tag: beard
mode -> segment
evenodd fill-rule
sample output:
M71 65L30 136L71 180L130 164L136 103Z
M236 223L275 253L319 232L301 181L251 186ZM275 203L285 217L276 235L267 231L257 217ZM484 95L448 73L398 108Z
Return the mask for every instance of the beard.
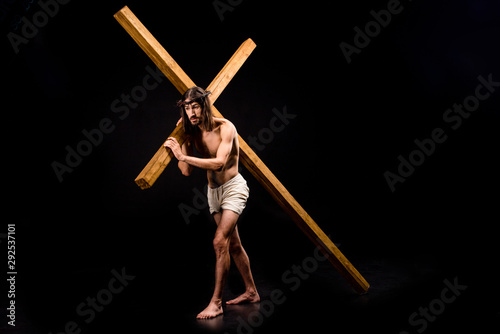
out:
M201 122L199 118L190 118L190 122L192 126L196 126L200 124Z

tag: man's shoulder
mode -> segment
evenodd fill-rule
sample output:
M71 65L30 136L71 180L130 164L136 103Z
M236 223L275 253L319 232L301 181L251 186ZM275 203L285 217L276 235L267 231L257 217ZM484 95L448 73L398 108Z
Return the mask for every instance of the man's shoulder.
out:
M221 133L222 131L227 132L232 132L236 133L236 128L234 124L230 121L228 119L222 118L215 118L214 116L216 127L220 127Z

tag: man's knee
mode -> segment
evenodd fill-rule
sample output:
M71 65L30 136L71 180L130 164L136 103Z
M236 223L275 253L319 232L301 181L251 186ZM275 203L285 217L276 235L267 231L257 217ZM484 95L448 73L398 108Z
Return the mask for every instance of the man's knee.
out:
M229 240L223 236L221 235L216 235L213 240L213 246L216 253L227 252L229 247Z

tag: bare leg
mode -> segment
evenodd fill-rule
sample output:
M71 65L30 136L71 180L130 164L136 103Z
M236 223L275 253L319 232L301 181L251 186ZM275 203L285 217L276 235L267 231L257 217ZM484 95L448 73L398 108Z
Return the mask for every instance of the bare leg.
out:
M253 278L250 267L250 262L248 256L241 243L239 235L237 225L231 237L230 244L230 253L243 279L246 289L244 293L238 297L234 299L227 302L228 305L234 304L247 303L254 303L260 301L260 297L257 291Z
M218 225L213 242L213 244L216 255L215 284L214 292L211 300L207 308L200 313L197 317L199 319L204 319L213 318L223 313L222 304L222 296L223 290L229 269L230 265L230 259L229 248L231 236L236 226L239 215L232 211L228 210L223 210Z

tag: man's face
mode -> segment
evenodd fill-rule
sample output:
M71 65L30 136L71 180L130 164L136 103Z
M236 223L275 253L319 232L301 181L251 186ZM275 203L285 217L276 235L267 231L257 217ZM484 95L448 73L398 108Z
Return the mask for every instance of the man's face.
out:
M202 110L201 105L197 102L190 103L190 101L186 99L184 108L187 115L192 125L197 125L201 123L201 114Z

